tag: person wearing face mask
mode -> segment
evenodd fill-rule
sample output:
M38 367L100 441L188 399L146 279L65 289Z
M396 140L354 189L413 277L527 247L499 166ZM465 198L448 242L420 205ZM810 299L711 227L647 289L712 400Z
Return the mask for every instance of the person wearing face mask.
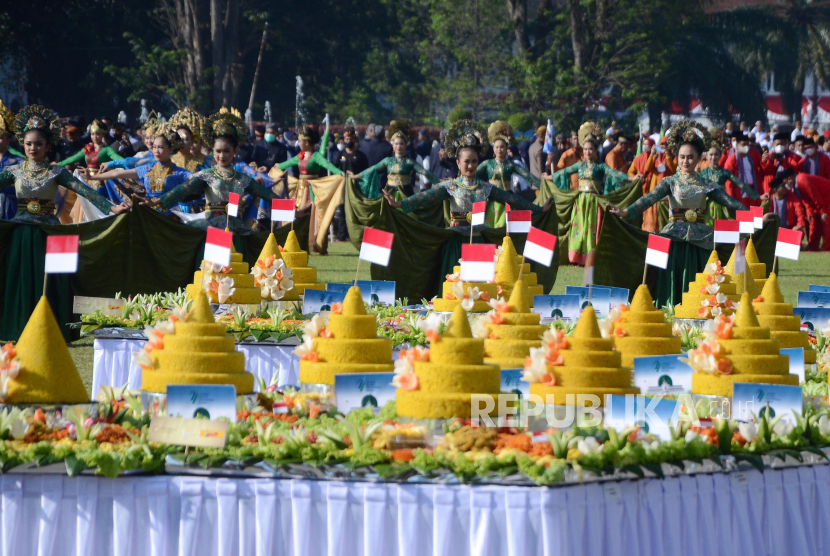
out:
M796 170L800 173L805 173L811 175L819 176L826 179L830 179L830 158L819 153L815 141L811 138L805 138L803 141L804 157L797 163Z
M266 168L270 170L274 166L284 161L288 160L288 152L285 145L277 140L278 134L278 127L274 124L268 124L265 128L262 141L258 141L254 151L254 160L257 166Z
M781 227L795 230L806 234L807 226L806 211L803 203L792 190L795 183L796 173L792 170L784 169L770 182L770 192L763 195L761 205L765 214L770 213L778 215L781 221Z
M722 168L740 177L738 178L756 192L756 199L754 199L741 189L738 184L727 180L726 187L727 193L740 201L747 207L758 205L757 195L760 195L762 186L760 180L766 173L762 167L769 158L769 154L760 155L757 151L749 148L749 138L744 134L738 133L736 137L737 141L737 148L735 153L728 158Z

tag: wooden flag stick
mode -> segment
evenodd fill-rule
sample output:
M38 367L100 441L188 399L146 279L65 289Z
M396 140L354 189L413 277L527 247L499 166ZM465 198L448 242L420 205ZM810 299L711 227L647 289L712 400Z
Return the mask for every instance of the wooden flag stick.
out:
M522 258L518 276L517 281L520 280L521 280L522 275L523 267L525 263L525 257L526 256L522 255Z
M776 255L774 258L774 261L772 267L772 273L776 273L777 266L777 262L778 258Z
M43 286L43 294L44 298L46 296L47 288L47 283L48 273L45 273L44 275Z
M646 281L648 264L646 263L644 263L644 269L642 279L642 284L645 285Z
M470 226L470 245L472 245L473 241L473 233L474 227L471 221Z
M230 228L229 227L229 220L230 216L229 213L230 212L226 212L226 229ZM227 207L226 206L226 211L227 211Z
M357 286L358 277L359 275L359 271L361 259L359 257L356 269L356 273L354 282L354 286Z

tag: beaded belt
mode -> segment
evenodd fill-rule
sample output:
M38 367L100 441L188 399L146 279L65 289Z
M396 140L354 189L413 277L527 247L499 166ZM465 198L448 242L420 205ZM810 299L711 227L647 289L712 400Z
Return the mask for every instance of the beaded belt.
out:
M209 204L211 205L206 205L205 210L206 218L209 219L215 216L223 215L227 213L227 204Z
M26 211L33 215L39 215L54 214L56 207L55 201L33 198L35 199L23 199L24 203L18 202L17 207L18 211Z
M680 209L671 209L671 221L683 221L693 223L703 219L705 216L705 209Z
M471 213L467 212L451 212L451 227L467 226L471 224Z
M395 174L388 174L387 180L387 184L391 186L407 186L410 182L409 175Z
M589 179L578 179L578 190L582 192L590 192L595 193L597 192L596 181Z

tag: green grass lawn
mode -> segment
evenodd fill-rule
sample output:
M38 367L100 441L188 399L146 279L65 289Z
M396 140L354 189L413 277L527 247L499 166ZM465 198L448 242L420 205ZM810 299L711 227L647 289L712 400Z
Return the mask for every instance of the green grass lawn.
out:
M798 291L807 289L810 284L830 285L830 253L802 253L798 261L780 260L779 283L786 301L795 304ZM318 267L318 282L348 282L354 280L358 259L358 253L350 243L334 243L329 246L329 254L325 256L311 254L310 265ZM70 352L81 374L87 389L91 389L93 361L93 340L83 339L70 344ZM581 285L583 278L583 267L564 266L559 269L558 277L551 293L563 294L567 285ZM360 267L359 279L370 280L368 264L362 263Z

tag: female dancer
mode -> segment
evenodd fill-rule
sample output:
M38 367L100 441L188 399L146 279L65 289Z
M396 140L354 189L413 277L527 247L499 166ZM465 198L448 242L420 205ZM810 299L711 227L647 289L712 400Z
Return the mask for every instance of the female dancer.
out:
M600 130L593 122L586 122L580 128L578 134L583 153L583 160L554 174L551 181L561 190L568 192L571 188L570 175L577 174L580 193L573 207L570 230L568 238L569 262L585 266L587 260L591 265L601 226L601 211L596 195L610 193L630 182L642 179L642 175L638 174L631 176L611 168L605 164L597 161Z
M14 186L17 202L17 211L12 221L42 224L60 224L55 214L56 205L55 201L59 185L87 199L102 212L118 214L129 209L125 203L115 205L79 180L75 178L66 170L60 166L50 165L47 155L51 147L59 143L60 126L57 116L50 110L40 105L29 105L19 112L15 120L15 132L19 142L23 145L27 159L21 164L9 167L0 173L0 189Z
M238 233L252 233L239 217L227 217L227 206L230 192L239 193L240 200L239 214L244 214L244 204L250 195L264 200L278 197L271 191L246 174L235 169L234 162L239 142L245 138L247 131L244 121L228 112L213 114L206 127L213 139L213 151L216 165L196 173L186 182L158 197L144 201L142 205L167 209L189 197L203 195L205 199L203 203L207 218L188 222L192 226L203 228L210 226L221 228L228 227Z
M182 140L182 147L172 158L173 163L182 168L194 173L209 168L213 163L213 159L201 153L201 145L203 138L203 133L209 133L205 126L205 118L189 107L185 107L174 115L171 122Z
M152 152L155 162L138 166L129 170L110 170L93 175L85 175L86 179L101 181L111 179L131 179L138 180L144 188L144 197L151 199L157 198L181 184L191 177L191 172L177 166L171 160L172 155L180 149L182 145L181 139L171 124L167 122L159 126L155 131L152 144Z
M391 121L388 130L393 149L394 156L385 158L375 165L358 174L349 172L349 176L353 179L367 178L363 183L369 183L375 185L361 187L367 197L374 198L378 196L377 181L373 179L378 171L384 171L387 175L387 186L397 188L400 198L409 196L408 191L411 195L410 175L413 170L418 174L425 176L430 183L437 181L433 174L416 161L406 157L406 149L410 142L411 122L405 118Z
M306 126L299 135L299 143L300 151L298 155L275 166L281 171L294 167L299 167L299 182L296 190L292 196L296 199L296 205L298 209L305 207L313 197L309 197L309 180L319 177L321 171L327 170L336 175L342 175L341 170L328 161L323 153L314 150L315 145L320 142L320 136L316 129Z
M724 188L727 181L731 181L734 184L750 198L757 201L759 197L758 193L741 180L731 172L719 166L719 162L721 154L720 146L717 141L713 140L706 155L706 160L699 164L700 168L698 172L701 177L715 182L720 186ZM712 228L714 225L714 221L718 219L728 219L729 215L728 211L725 207L710 199L707 203L706 224Z
M685 121L677 124L669 130L668 146L671 152L677 152L678 164L678 171L675 175L664 178L653 191L641 198L626 209L609 206L609 211L623 219L631 220L662 199L667 197L671 208L671 220L660 233L685 241L712 241L713 231L705 222L707 198L731 210L744 210L745 206L739 201L729 196L723 188L713 181L700 175L696 170L705 148L710 142L707 130L697 122Z
M480 158L486 155L488 148L487 134L480 125L470 120L461 120L453 124L446 137L446 147L448 156L457 159L460 174L458 178L441 181L430 189L398 201L386 190L383 195L393 208L402 208L405 213L447 200L450 200L451 227L466 227L470 225L473 202L488 201L488 208L485 214L485 225L492 227L494 221L491 207L493 203L508 203L514 208L520 210L529 210L536 214L549 210L553 203L553 199L548 200L544 208L537 206L514 194L477 179L476 174Z
M24 159L21 154L10 147L11 139L14 132L14 114L0 101L0 171L4 170L8 167L22 163ZM13 185L0 190L0 220L11 220L15 215L17 211L17 202Z
M514 134L512 126L505 122L497 120L491 124L488 130L488 137L493 148L494 158L481 163L475 175L480 179L486 179L491 184L503 190L508 191L512 189L512 177L515 172L538 189L540 185L540 180L531 174L522 166L511 160L507 160L508 149ZM498 203L494 203L494 222L496 227L505 225L504 206Z

